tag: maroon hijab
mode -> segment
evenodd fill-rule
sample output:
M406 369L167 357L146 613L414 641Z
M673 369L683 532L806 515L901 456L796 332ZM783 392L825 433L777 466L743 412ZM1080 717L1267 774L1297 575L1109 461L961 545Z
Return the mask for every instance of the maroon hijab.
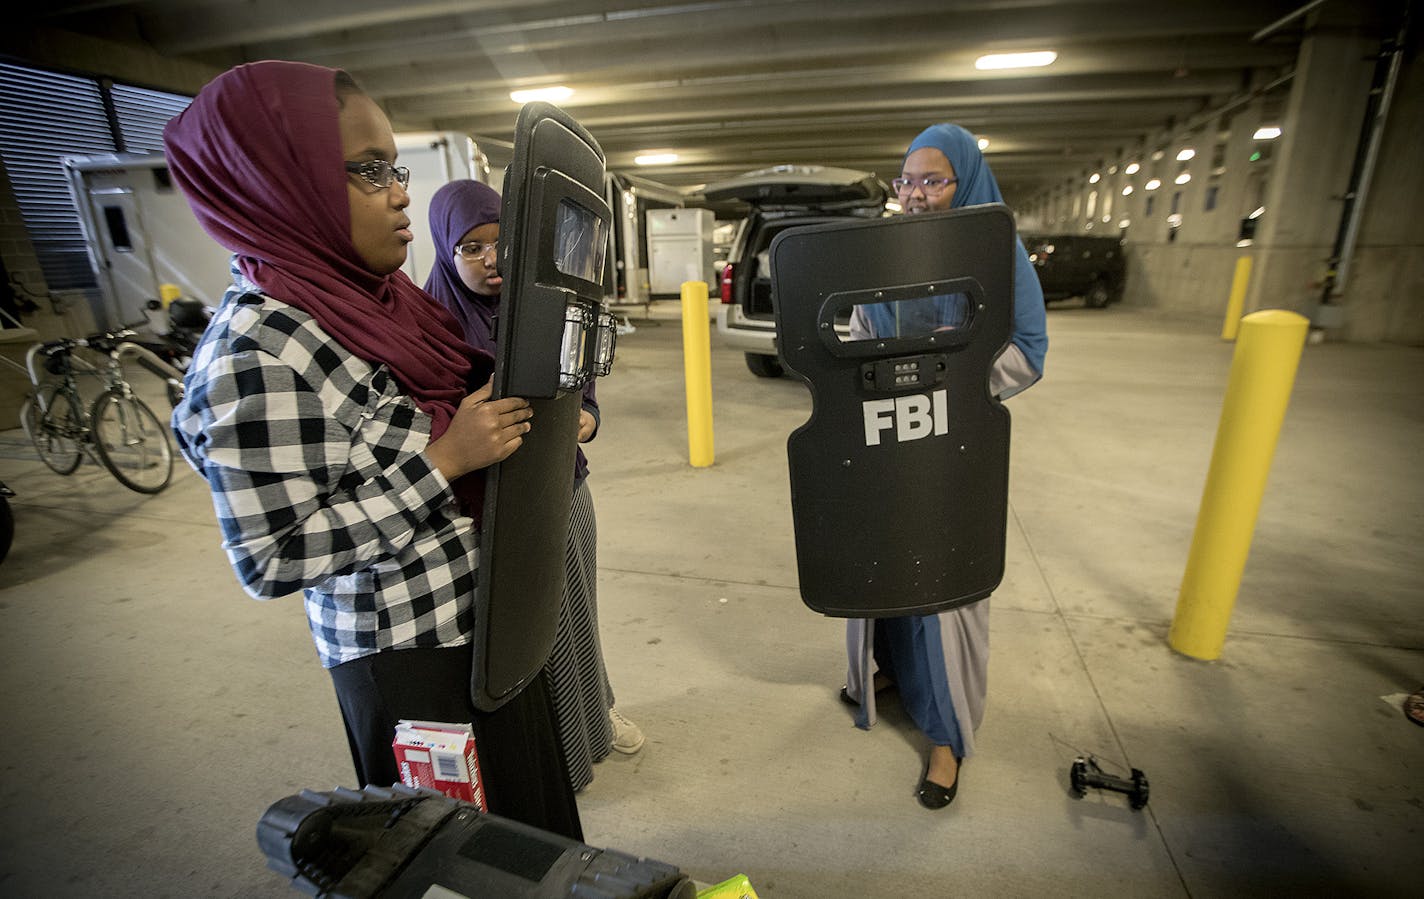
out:
M165 127L164 142L169 167L206 232L236 254L240 272L264 292L311 315L324 331L354 355L374 364L386 363L400 385L432 419L432 439L444 433L461 399L489 377L493 357L466 344L451 314L400 271L381 276L366 270L351 241L346 171L340 138L334 69L296 62L264 61L237 66L207 84L188 108ZM477 497L462 483L459 490L467 511L478 513Z

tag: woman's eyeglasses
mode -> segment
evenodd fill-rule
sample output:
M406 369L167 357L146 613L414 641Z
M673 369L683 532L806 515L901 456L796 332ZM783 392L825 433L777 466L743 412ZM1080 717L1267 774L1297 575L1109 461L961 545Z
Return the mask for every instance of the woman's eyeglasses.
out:
M403 166L396 166L386 160L375 160L366 162L345 162L345 171L356 175L373 186L380 189L389 188L393 182L399 182L403 188L408 187L410 179L410 170Z
M497 240L486 243L473 241L457 245L454 249L457 254L467 261L485 260L491 254L497 259Z
M912 179L900 177L892 180L891 185L898 195L904 196L912 193L915 187L920 187L926 196L937 196L943 193L949 186L957 183L957 178L927 177Z

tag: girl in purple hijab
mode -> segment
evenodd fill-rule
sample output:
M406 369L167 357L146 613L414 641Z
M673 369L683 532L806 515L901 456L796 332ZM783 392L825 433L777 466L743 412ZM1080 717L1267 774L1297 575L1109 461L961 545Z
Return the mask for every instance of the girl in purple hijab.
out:
M214 79L164 131L170 170L208 235L233 252L233 281L195 353L172 423L184 456L209 484L225 550L241 584L254 598L271 599L301 591L318 655L332 679L360 785L387 786L400 779L391 744L401 718L472 725L489 811L581 841L577 809L564 773L545 683L540 678L493 714L474 709L469 694L479 538L476 520L485 468L518 450L532 413L522 398L491 399L492 356L467 344L450 313L399 271L411 239L407 169L397 165L394 135L383 111L342 71L300 63L265 61L236 67Z
M585 481L588 469L583 450L577 450L566 569L568 573L554 644L546 670L550 677L556 720L573 789L580 790L593 779L592 765L606 757L611 749L626 753L638 752L644 741L642 731L614 708L614 696L607 676L598 633L596 590L596 522L591 494ZM436 246L435 261L425 289L445 306L463 326L466 341L479 349L494 351L502 278L496 268L501 198L490 186L471 180L457 180L444 185L432 195L429 210L430 230ZM595 437L599 420L592 379L584 389L578 441L587 442Z

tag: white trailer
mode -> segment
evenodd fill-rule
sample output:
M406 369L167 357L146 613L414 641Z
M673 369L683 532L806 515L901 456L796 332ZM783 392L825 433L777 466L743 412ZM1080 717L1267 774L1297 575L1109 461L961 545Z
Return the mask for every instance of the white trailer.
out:
M71 195L82 228L100 296L93 313L97 325L108 328L144 323L146 302L159 297L159 284L175 283L184 295L216 307L230 282L229 253L202 230L183 195L171 179L164 154L154 153L63 157ZM450 179L469 178L489 182L489 162L469 136L450 132L397 133L398 163L412 170L409 213L415 237L403 268L417 284L423 284L434 258L428 225L428 204L431 194Z
M71 156L62 159L98 286L100 303L93 310L95 322L104 329L145 323L145 303L159 297L159 284L175 283L185 295L216 307L229 283L229 253L203 232L180 190L173 184L163 153Z

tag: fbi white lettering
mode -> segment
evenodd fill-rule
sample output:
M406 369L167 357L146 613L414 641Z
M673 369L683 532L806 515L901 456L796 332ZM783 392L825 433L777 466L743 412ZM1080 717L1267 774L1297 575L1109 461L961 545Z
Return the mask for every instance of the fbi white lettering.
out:
M882 432L894 428L897 442L916 440L932 435L938 436L948 434L948 417L947 394L946 390L938 390L929 395L910 395L887 399L865 400L862 404L866 446L880 445Z

